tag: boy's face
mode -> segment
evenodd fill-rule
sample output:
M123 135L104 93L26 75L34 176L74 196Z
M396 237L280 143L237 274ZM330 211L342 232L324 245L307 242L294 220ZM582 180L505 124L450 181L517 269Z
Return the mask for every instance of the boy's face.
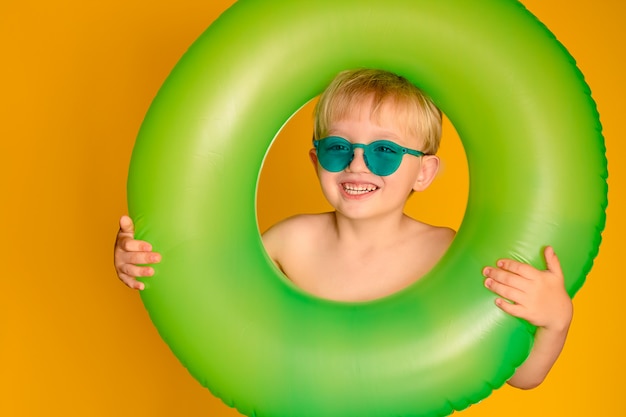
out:
M387 211L402 210L408 197L412 191L421 191L429 185L438 167L438 159L434 155L422 156L404 155L396 171L386 176L377 175L371 172L364 160L364 148L354 148L354 158L343 171L331 172L321 167L314 149L310 153L312 160L316 166L318 177L325 197L336 210L350 218L365 218L383 213ZM345 118L331 122L328 135L341 137L352 143L366 145L378 140L387 140L406 148L420 150L423 144L421 139L411 134L398 119L395 104L391 102L384 103L375 115L371 116L371 102L364 102L362 106L355 107Z

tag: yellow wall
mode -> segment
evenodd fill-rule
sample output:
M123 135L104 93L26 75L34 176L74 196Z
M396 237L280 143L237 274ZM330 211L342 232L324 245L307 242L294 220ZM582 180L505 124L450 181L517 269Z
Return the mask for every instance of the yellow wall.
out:
M0 2L0 188L2 192L0 260L0 407L1 416L238 416L190 377L157 335L137 294L117 282L112 265L112 248L119 216L126 212L125 179L135 136L153 96L190 43L233 1L229 0L112 0L97 2L73 0L11 0ZM528 393L506 387L462 414L468 416L609 416L626 415L622 399L626 351L623 299L626 286L620 272L623 246L626 174L626 129L621 102L626 95L623 79L626 7L622 0L583 1L553 0L523 0L527 7L545 22L574 55L593 90L604 124L610 169L610 204L601 252L585 286L575 298L575 317L568 343L549 379L539 388ZM260 222L262 229L287 214L325 208L311 169L304 168L309 141L310 112L300 114L281 137L297 135L291 143L279 139L271 154L260 187ZM447 165L431 194L440 197L457 174L466 185L463 156L450 128L442 151ZM465 186L448 209L439 205L431 211L411 207L412 212L430 221L458 226L462 215ZM297 166L288 177L297 187L279 184L280 170L286 160ZM280 202L284 190L300 190L290 205Z

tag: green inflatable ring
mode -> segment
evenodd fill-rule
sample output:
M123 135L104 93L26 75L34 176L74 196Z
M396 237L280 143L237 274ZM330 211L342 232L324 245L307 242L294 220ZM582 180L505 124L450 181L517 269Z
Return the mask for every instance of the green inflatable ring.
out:
M180 60L156 97L145 118L133 152L128 185L129 210L136 222L137 238L149 240L163 257L141 298L165 342L195 378L230 405L249 416L311 416L320 417L445 415L481 400L506 381L530 351L534 328L505 314L494 306L494 295L483 287L482 267L507 256L544 268L540 247L553 244L561 260L571 296L581 287L598 251L605 220L607 170L599 117L585 81L565 48L519 2L512 0L318 0L304 3L291 0L240 0L217 19ZM465 147L470 173L470 192L465 216L457 237L442 261L424 278L397 294L367 303L340 303L319 299L302 292L280 274L264 251L257 227L255 209L256 182L267 150L280 128L300 107L317 96L338 71L358 67L382 68L402 74L428 92L454 123Z

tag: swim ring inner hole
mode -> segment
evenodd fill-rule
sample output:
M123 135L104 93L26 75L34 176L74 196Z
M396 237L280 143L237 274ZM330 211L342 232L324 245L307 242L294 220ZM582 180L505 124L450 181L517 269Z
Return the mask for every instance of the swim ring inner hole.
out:
M307 153L311 147L311 134L313 127L313 115L316 99L308 103L295 113L283 127L267 151L260 173L257 185L256 204L257 228L261 234L277 222L294 215L306 213L320 213L334 210L325 199ZM449 227L458 231L464 216L469 192L469 178L467 158L458 134L451 121L443 114L443 131L440 148L437 154L441 161L437 177L426 191L412 195L405 206L405 212L412 217L429 224Z

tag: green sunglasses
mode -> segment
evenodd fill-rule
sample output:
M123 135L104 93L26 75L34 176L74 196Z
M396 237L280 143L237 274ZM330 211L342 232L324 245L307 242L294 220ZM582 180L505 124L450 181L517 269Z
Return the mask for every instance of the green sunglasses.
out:
M378 140L366 145L357 143L352 143L342 137L330 136L313 142L320 165L326 170L332 172L339 172L343 170L350 164L354 157L354 148L362 148L364 151L364 161L369 170L374 174L380 176L388 176L395 172L401 164L403 156L407 154L419 157L426 155L423 152L406 148L387 140Z

